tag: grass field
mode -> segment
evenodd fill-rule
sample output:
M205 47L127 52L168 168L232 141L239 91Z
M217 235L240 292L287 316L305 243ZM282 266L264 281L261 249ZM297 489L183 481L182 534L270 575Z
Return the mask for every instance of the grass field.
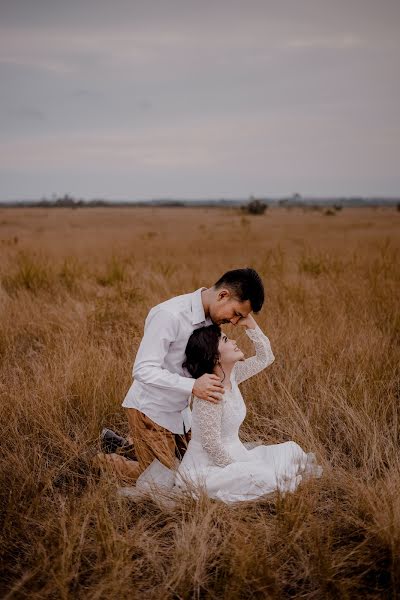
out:
M264 216L243 216L237 209L169 208L83 209L19 209L0 209L0 383L1 439L0 503L1 519L0 560L2 598L166 599L397 598L400 590L400 260L400 213L393 208L343 210L330 217L319 211L269 209ZM121 402L131 382L131 370L148 309L168 297L213 284L226 269L251 265L263 276L268 298L257 320L269 337L276 359L271 367L241 387L249 412L241 433L244 440L262 440L268 444L293 439L307 451L314 451L325 472L321 479L303 484L294 494L230 507L203 497L198 503L187 497L174 507L162 507L155 500L129 501L115 496L117 481L97 474L91 464L92 449L104 424L128 433ZM235 331L237 343L250 352L247 336Z

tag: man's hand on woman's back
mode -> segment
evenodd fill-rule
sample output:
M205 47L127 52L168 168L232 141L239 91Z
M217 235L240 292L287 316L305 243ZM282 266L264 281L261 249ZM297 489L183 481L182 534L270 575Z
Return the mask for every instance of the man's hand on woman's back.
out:
M193 388L192 393L198 398L212 402L217 403L223 399L224 388L219 377L214 374L204 374L196 380Z

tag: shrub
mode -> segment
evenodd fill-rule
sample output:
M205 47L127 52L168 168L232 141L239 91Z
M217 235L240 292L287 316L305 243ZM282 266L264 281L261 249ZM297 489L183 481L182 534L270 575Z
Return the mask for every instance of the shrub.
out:
M260 200L251 197L248 203L248 204L241 208L247 212L247 213L255 215L260 215L264 214L268 207L268 205Z

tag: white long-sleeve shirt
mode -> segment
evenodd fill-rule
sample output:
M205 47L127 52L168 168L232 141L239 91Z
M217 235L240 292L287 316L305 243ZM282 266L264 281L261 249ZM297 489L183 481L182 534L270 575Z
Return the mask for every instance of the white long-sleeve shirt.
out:
M200 327L213 324L211 319L205 317L201 294L203 287L194 292L178 296L161 303L150 310L145 322L144 334L137 353L133 368L134 380L122 404L125 408L135 408L143 413L156 423L174 433L182 434L190 429L191 421L189 402L195 380L182 367L185 357L185 351L188 339L194 330Z

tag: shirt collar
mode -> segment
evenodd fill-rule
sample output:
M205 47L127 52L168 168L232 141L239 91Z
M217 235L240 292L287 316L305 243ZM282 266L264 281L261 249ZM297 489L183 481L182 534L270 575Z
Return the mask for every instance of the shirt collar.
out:
M192 325L196 325L203 322L206 322L206 318L202 301L201 292L208 288L202 287L192 293L192 298L191 302L192 310Z

